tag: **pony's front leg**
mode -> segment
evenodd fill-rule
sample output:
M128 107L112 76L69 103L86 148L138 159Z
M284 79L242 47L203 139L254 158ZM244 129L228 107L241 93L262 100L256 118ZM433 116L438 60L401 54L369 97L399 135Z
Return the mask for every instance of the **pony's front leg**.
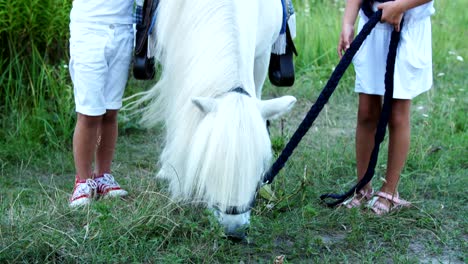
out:
M256 97L261 100L261 95L263 86L267 75L270 58L270 53L268 49L268 52L266 52L256 57L254 63L254 81L255 85Z

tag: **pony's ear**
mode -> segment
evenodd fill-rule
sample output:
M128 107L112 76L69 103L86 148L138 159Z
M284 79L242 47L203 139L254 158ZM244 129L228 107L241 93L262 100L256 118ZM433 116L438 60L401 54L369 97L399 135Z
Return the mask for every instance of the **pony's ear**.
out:
M265 120L269 119L273 119L278 117L287 112L291 109L296 101L296 98L292 96L283 96L283 97L267 100L259 101L259 105L258 106L262 116Z
M207 114L207 113L216 111L217 107L217 103L216 99L205 97L195 97L191 99L193 100L192 101L203 113Z

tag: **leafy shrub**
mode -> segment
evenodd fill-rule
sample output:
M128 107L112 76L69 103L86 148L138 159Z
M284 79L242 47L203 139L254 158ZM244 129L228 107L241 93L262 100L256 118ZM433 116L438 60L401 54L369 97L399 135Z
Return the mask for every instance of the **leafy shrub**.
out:
M0 156L16 155L29 149L39 149L43 151L45 147L63 147L62 142L71 136L73 121L72 109L73 105L71 88L67 70L65 65L68 55L69 13L72 1L58 0L20 0L14 1L0 0L0 88L0 142Z

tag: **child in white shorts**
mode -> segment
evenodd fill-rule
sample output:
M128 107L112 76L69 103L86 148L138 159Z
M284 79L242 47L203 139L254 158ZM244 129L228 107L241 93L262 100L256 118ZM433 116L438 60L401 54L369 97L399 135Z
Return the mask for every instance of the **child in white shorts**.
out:
M384 214L403 206L408 206L410 203L399 198L397 188L400 175L408 154L410 141L410 113L411 99L432 87L432 67L431 26L430 17L434 12L433 2L429 0L397 0L383 3L377 2L373 3L374 10L382 9L382 23L377 24L358 51L353 61L356 73L355 91L359 94L359 101L356 134L356 152L358 181L363 177L366 171L374 144L374 138L382 106L382 97L385 91L384 77L386 70L386 62L391 33L394 29L400 32L400 23L404 15L404 20L395 64L394 87L392 106L392 111L389 121L389 140L387 169L384 183L378 192L374 192L369 184L353 197L344 203L349 208L360 206L362 201L368 202L368 206L377 214ZM345 10L342 29L338 46L338 53L341 57L354 38L354 26L361 2L366 0L348 0ZM368 20L364 13L360 11L359 31Z
M113 24L109 25L97 24L75 23L71 22L70 27L71 36L70 41L70 73L74 86L74 90L76 110L79 113L91 116L99 116L105 114L107 109L117 110L121 108L122 104L122 98L127 81L129 72L129 66L132 58L133 38L133 29L132 25L123 25Z
M74 207L90 203L95 194L102 197L117 196L123 196L127 194L114 179L111 173L111 166L117 138L117 114L122 105L122 98L128 77L133 48L133 28L132 24L133 0L96 0L92 1L84 0L74 0L70 16L70 59L69 68L74 87L74 92L77 116L77 122L73 139L73 151L76 171L75 186L70 201L70 206ZM93 161L95 166L92 170Z

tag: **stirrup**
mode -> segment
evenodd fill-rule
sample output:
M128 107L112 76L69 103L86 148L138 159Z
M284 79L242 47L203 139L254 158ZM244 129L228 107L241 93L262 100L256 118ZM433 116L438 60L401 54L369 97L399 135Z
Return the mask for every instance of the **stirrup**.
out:
M142 23L136 23L136 34L135 38L136 40L134 56L133 74L136 79L143 80L149 80L154 78L155 74L155 62L154 57L148 57L148 51L150 43L149 38L150 31L154 25L152 25L153 21L153 17L155 16L155 11L159 2L158 0L145 0L144 2L142 11L143 19Z
M293 58L293 54L297 55L297 51L293 42L289 28L287 25L286 30L286 50L285 54L280 55L271 53L269 68L269 79L272 84L276 86L283 87L293 86L295 79L295 75Z

